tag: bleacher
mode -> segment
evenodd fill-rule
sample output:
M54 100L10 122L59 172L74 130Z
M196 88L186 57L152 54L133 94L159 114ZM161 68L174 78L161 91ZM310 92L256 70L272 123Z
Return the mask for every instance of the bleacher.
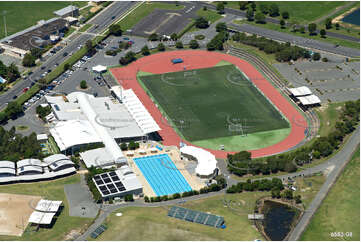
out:
M193 222L210 226L218 228L223 228L224 220L224 218L220 216L192 210L180 207L174 206L170 208L168 212L168 216L171 217L191 222Z
M102 224L93 231L90 236L91 238L95 239L107 229L107 225L106 227L104 224Z

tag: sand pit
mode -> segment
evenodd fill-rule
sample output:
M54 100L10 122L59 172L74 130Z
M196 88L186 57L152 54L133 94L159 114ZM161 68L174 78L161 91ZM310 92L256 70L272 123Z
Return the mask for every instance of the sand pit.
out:
M41 198L40 196L33 196L13 194L0 193L0 235L4 235L21 236L24 230L28 224L28 220L33 210L30 205L31 204L36 205Z

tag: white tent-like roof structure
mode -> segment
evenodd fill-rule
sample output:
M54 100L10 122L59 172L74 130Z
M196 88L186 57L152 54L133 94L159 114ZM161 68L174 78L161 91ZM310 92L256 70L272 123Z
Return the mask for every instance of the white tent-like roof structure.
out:
M303 97L298 97L299 101L303 104L301 105L312 105L321 103L321 100L315 95L311 95Z
M133 118L134 118L138 125L144 133L150 133L155 132L160 130L160 128L156 122L154 120L147 110L143 105L132 89L128 89L123 91L123 95L122 99L124 104L127 108Z
M59 208L62 203L62 201L56 201L41 199L38 203L35 209L35 210L43 212L54 212L56 213L59 209Z
M288 89L292 94L292 95L296 97L310 95L312 94L312 92L309 88L305 86L300 86L302 87L294 88L288 88Z
M101 73L106 71L108 69L104 66L102 65L98 65L93 67L92 68L92 69L94 72Z
M217 167L217 161L214 155L207 151L203 149L197 147L191 146L185 146L180 148L181 153L192 156L193 157L197 159L198 163L198 164L195 170L198 175L203 176L207 176L212 175Z
M55 214L56 213L50 213L44 212L34 211L31 215L28 221L30 222L28 223L41 224L51 224L51 222Z

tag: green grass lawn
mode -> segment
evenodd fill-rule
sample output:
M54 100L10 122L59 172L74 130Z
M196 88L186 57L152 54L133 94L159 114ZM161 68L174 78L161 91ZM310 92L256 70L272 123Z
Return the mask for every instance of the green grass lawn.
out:
M226 229L221 229L168 217L167 211L170 207L145 208L137 207L130 207L117 210L108 217L106 221L108 228L104 233L97 238L97 240L140 240L138 241L147 240L162 241L167 240L171 241L178 240L191 240L195 241L206 240L247 240L252 241L256 239L263 239L262 235L257 231L252 222L248 220L247 214L253 212L256 200L262 196L271 194L268 192L245 192L240 194L226 194L225 199L234 201L233 206L237 211L232 210L224 206L223 200L225 195L213 196L215 197L188 202L182 205L187 208L204 212L209 212L213 214L223 216L227 227ZM114 214L119 212L123 214L120 218Z
M291 20L295 20L301 23L307 23L311 21L314 21L321 17L330 13L340 6L344 5L347 2L343 1L270 1L266 2L256 1L258 10L260 3L265 3L266 5L270 5L273 3L277 4L281 13L285 11L289 12ZM228 2L224 7L234 8L239 10L238 2Z
M290 127L288 123L281 115L239 70L234 65L225 65L223 66L155 75L140 76L139 78L169 117L181 132L186 139L190 141L196 141L214 138L226 137L240 135L241 131L237 125L242 124L248 134L265 131L281 129Z
M236 136L216 138L191 142L195 145L206 148L211 149L218 150L221 144L224 145L224 150L228 151L245 150L250 150L259 149L270 146L279 142L286 138L289 134L292 128L286 128L284 129L280 129L262 132L251 133L246 136L242 136L240 135Z
M212 24L213 23L222 18L223 18L223 16L219 14L215 11L211 10L206 10L200 9L197 11L197 15L204 18ZM192 28L187 31L190 32L201 30L194 25L193 26ZM193 22L189 24L193 24L195 22ZM187 28L188 27L184 28L187 29Z
M347 165L345 169L342 173L313 217L310 223L301 237L301 240L316 240L320 241L335 240L347 240L360 241L360 158L360 149L358 149L354 154L351 161ZM343 232L345 236L346 232L352 232L352 237L348 236L340 237L331 237L331 232Z
M145 2L124 18L117 23L120 24L122 30L126 30L130 29L134 26L142 19L151 13L156 9L160 9L179 10L184 8L184 6L183 5L179 5L166 3L156 2Z
M65 240L67 234L72 230L79 231L83 229L91 223L92 219L76 217L69 217L69 205L66 198L64 190L64 185L69 184L80 183L80 175L74 175L69 177L47 182L41 182L25 184L5 185L0 186L0 193L5 193L29 195L37 195L41 196L45 199L55 200L59 200L63 201L64 208L60 215L57 219L52 229L40 228L38 232L25 231L22 237L10 236L0 236L0 240L4 241L9 240L41 240L45 241L50 240Z
M21 1L18 2L14 1L1 1L0 6L1 12L5 10L6 12L6 18L7 34L10 35L27 28L37 23L37 21L44 19L46 20L56 16L53 12L71 4L69 2L61 1L43 1L39 2ZM1 15L0 22L0 39L5 37L4 25L4 21ZM86 2L71 2L72 4L80 7L85 6Z
M329 104L325 107L321 107L316 110L317 113L320 120L320 122L319 135L323 136L327 136L329 134L335 129L335 125L338 119L342 106L344 106L344 102L340 102L342 103L331 103Z
M64 38L65 38L71 35L76 29L72 26L68 29L68 30L64 36Z
M78 30L80 31L78 32L84 32L92 26L92 24L86 24Z
M306 38L313 39L334 44L339 44L339 45L351 48L359 49L361 45L357 42L349 41L336 38L327 36L327 30L326 33L326 37L322 38L319 34L315 35L310 35L307 31L304 33L296 32L292 32L290 27L285 28L281 28L281 26L277 24L270 23L270 22L263 24L258 24L253 21L241 20L235 20L234 23L242 25L244 23L257 26L261 28L264 28L281 32Z

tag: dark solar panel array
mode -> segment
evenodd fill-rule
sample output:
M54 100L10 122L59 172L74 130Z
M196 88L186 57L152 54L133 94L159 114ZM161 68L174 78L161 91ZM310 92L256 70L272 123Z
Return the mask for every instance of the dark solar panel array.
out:
M93 176L94 180L98 187L98 190L104 195L110 195L125 191L126 190L123 184L120 180L120 179L116 173L117 172L112 171L112 172L102 174Z
M169 217L173 217L179 219L206 225L219 228L224 224L224 218L220 216L210 214L179 207L174 206L168 211L168 215Z
M90 236L91 236L91 238L95 239L107 229L107 226L106 226L103 224L96 228L93 232L92 232Z

